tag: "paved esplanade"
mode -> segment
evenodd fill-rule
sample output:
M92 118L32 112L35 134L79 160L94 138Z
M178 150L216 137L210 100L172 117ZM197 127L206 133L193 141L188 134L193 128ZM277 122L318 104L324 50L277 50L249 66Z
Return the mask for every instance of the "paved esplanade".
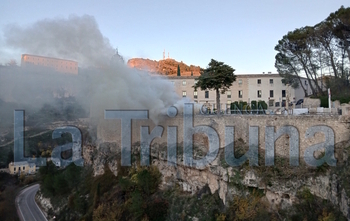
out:
M39 184L37 184L26 188L20 192L16 198L16 205L18 213L19 216L22 221L47 221L46 217L44 215L38 206L35 201L35 195L39 188Z

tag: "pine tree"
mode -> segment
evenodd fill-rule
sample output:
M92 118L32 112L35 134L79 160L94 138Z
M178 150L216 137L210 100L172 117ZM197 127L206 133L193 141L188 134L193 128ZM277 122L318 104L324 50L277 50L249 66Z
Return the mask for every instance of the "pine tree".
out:
M194 87L196 91L198 87L202 90L212 89L216 91L217 114L220 115L220 92L223 94L227 91L236 79L236 77L234 74L235 69L234 69L228 65L224 64L224 62L219 62L211 58L211 62L209 64L208 68L204 69L201 69L201 75L198 79L198 82L192 87Z
M181 76L180 68L178 64L177 72L177 76Z

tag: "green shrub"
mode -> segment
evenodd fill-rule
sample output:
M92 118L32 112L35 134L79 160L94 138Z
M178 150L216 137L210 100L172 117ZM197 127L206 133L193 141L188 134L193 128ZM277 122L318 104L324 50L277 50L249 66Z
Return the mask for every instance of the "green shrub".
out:
M259 100L258 103L258 108L261 108L262 106L262 109L266 110L268 107L267 103L264 101Z
M81 182L81 179L82 167L77 166L73 163L69 165L68 165L65 170L64 172L65 176L65 178L70 189L77 188L79 183Z
M53 185L54 179L54 175L48 174L48 175L44 177L42 183L44 185L40 186L42 187L42 192L45 194L50 195L54 195L55 193L55 189Z
M62 173L55 176L54 175L53 181L54 193L57 195L62 195L66 194L69 190L68 184L63 174Z
M85 198L85 196L81 196L78 192L74 198L74 209L80 213L83 214L87 213L86 212L88 207L88 203Z
M131 197L129 206L128 207L129 210L133 217L135 217L136 220L140 220L144 213L143 202L144 201L142 196L140 192L141 191L136 190L135 191L131 193Z
M156 197L148 203L146 211L146 213L149 218L149 220L156 221L161 221L165 220L168 212L169 205L168 201L158 196Z
M247 109L248 114L250 110L250 106L247 102L239 101L240 102L236 101L234 101L236 102L232 102L230 106L231 111L233 111L235 113L240 113L245 114Z
M296 196L300 199L299 203L295 205L295 214L291 215L291 220L342 220L346 220L339 210L336 210L333 205L329 202L315 196L311 193L309 189L305 188L299 191Z
M350 96L342 95L336 95L338 96L333 96L331 97L331 101L335 101L337 100L341 103L339 104L345 103L349 103L350 101ZM326 108L328 108L328 96L319 96L317 97L313 97L315 98L319 98L321 103L320 106Z
M113 188L113 186L117 184L117 178L109 168L106 164L104 174L99 176L95 177L90 194L93 197L98 188L101 196L108 191Z
M260 193L256 192L255 189L251 192L251 194L241 197L237 196L234 197L233 201L230 205L228 210L227 215L228 220L255 220L259 218L259 214L266 210L267 206L260 201L261 197Z
M320 106L326 108L328 108L328 97L326 96L322 96L318 97L320 100Z

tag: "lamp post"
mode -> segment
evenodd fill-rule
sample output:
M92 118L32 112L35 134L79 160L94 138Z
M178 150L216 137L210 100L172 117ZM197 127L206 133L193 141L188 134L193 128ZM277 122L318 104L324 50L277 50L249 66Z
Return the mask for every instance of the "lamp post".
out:
M287 116L289 113L289 86L291 85L287 84L285 85L287 86L286 90L287 88L286 93L287 93L286 96L286 102Z
M329 87L328 89L328 102L329 110L331 113L331 92Z
M306 89L307 93L307 96L309 96L308 85L307 81L305 80Z

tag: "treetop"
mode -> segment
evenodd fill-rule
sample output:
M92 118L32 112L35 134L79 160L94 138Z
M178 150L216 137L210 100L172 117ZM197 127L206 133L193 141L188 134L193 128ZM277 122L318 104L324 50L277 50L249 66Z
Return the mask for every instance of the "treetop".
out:
M228 65L223 62L220 62L213 59L212 58L206 69L201 69L201 75L197 80L199 81L193 86L197 91L197 88L201 88L201 90L212 89L219 90L220 88L223 94L232 84L236 79L236 77L234 74L235 69Z

